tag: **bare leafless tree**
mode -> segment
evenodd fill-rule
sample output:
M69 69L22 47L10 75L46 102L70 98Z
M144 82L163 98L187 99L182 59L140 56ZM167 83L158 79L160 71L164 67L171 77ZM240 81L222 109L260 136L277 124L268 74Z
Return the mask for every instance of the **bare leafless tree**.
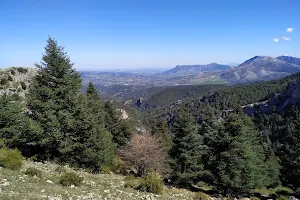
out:
M155 170L161 174L167 172L168 166L166 162L166 155L165 148L163 148L156 137L148 133L144 132L145 133L137 134L133 135L129 143L123 148L119 152L120 157L126 162L133 166L137 168L137 172L139 176L143 176L151 169Z

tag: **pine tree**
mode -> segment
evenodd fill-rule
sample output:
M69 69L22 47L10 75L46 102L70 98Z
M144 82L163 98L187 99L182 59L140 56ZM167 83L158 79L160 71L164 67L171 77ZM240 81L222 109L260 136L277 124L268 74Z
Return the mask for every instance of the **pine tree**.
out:
M181 111L178 116L175 120L173 125L171 131L174 134L173 145L170 151L170 156L172 160L171 167L173 171L173 178L177 184L188 186L196 183L200 180L202 175L206 173L203 167L202 157L206 150L205 146L203 144L203 137L198 133L198 129L196 125L195 121L193 117L189 112Z
M111 133L113 137L113 141L116 145L118 147L122 146L128 143L129 142L132 135L132 133L128 123L126 121L122 120L120 115L114 107L112 103L108 101L107 100L104 104L105 117L104 122L105 120L105 128Z
M42 132L34 143L39 147L37 153L40 159L54 159L63 162L67 162L75 166L88 168L94 171L99 170L101 166L110 164L114 156L114 149L110 133L108 133L104 126L104 118L103 120L104 111L96 91L91 83L87 95L80 94L81 84L80 74L73 69L73 65L65 53L63 48L59 46L55 40L49 38L41 64L37 66L39 70L37 75L33 80L30 86L27 101L27 105L30 111L30 118L36 122L42 128Z
M86 93L88 96L95 100L100 100L98 93L96 88L92 82L89 82Z
M76 107L78 103L78 97L81 87L81 81L80 74L73 69L73 65L61 46L53 39L49 37L47 46L45 48L45 54L43 55L41 64L35 64L39 71L31 83L27 97L27 105L32 114L29 116L34 120L39 123L43 130L43 138L37 142L43 151L38 154L44 158L49 158L59 156L62 154L68 154L68 152L74 152L76 145L69 145L67 141L79 139L78 131L73 126L77 112Z
M156 136L156 137L163 146L167 152L168 151L169 151L172 145L172 141L171 134L169 131L168 127L167 120L163 119L164 120L159 121L152 129L151 133Z
M259 188L269 186L267 168L268 166L265 162L266 159L264 150L259 138L258 133L252 121L249 117L233 114L229 118L224 124L224 130L220 131L214 140L211 147L213 148L215 159L211 167L212 173L214 174L216 182L215 183L223 187L225 193L241 191L243 189Z

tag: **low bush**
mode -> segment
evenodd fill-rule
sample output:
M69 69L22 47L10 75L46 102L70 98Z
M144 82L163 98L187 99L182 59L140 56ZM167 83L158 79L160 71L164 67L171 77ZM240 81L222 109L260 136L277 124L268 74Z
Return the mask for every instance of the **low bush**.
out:
M55 172L59 173L60 174L67 172L66 168L63 166L60 165L55 168Z
M276 199L279 200L287 200L290 199L286 196L281 195Z
M138 179L134 176L132 175L128 175L130 176L126 176L124 180L125 184L124 183L124 187L134 188L138 188L138 187L140 183L139 179Z
M13 170L18 170L21 168L22 164L23 156L22 158L21 152L15 149L14 150L5 148L1 148L3 149L0 149L0 166L6 168Z
M276 194L276 190L272 188L268 189L266 188L262 188L260 189L255 189L251 191L254 193L256 193L262 195L266 195L270 196L271 195L275 195Z
M27 86L26 86L25 82L21 81L20 84L23 90L26 90Z
M113 172L118 174L127 175L127 170L125 162L118 156L116 156L113 160L111 169L112 171Z
M17 70L19 73L27 73L28 70L27 69L22 67L18 67Z
M209 191L213 189L213 187L208 185L208 184L202 181L199 181L197 184L197 186L201 188L201 189L205 191Z
M256 197L250 197L250 200L260 200L260 198Z
M42 171L38 169L33 167L29 167L29 169L28 167L24 173L27 175L32 176L36 176L40 178L42 177Z
M294 191L291 189L286 187L280 186L276 188L276 194L281 195L290 195L294 194Z
M62 175L61 176L59 180L59 183L64 186L72 186L70 185L80 186L84 178L72 172L67 172Z
M202 192L197 192L195 195L194 200L210 200L210 197L209 196Z
M142 179L140 184L139 189L140 190L144 192L148 192L156 194L162 194L163 190L163 186L164 186L163 182L160 177L156 172L152 171L151 171Z
M100 173L104 174L108 174L111 173L111 168L108 166L102 166L100 169Z

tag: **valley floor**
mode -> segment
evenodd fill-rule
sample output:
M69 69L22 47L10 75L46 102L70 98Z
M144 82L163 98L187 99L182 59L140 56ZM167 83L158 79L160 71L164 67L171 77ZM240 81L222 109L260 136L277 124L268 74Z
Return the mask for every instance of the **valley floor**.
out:
M59 176L60 176L56 169L58 165L50 163L45 163L24 161L23 168L19 171L13 171L4 168L0 168L0 200L38 200L42 199L55 200L92 200L107 200L111 199L116 200L129 200L136 199L155 200L153 199L162 200L184 200L193 199L194 193L182 189L170 188L165 188L164 195L156 195L149 193L143 193L130 188L124 188L124 176L113 174L92 174L82 171L74 171L84 178L84 183L79 187L67 187L61 186L58 182ZM40 178L28 176L24 174L24 170L29 167L34 167L43 171L43 176ZM73 171L68 168L67 167L68 171Z

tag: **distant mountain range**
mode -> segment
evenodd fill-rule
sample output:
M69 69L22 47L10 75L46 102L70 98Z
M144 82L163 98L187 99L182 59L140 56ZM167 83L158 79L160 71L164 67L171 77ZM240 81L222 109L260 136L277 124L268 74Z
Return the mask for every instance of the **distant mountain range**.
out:
M164 75L188 75L195 74L203 72L215 72L224 71L228 69L231 66L214 63L210 63L212 64L200 65L178 65L174 68L167 71L163 72Z
M276 58L265 56L255 56L236 67L230 69L224 73L220 74L221 78L225 79L231 83L242 83L258 81L265 80L270 80L275 79L295 73L300 71L300 59L291 57L281 56Z
M275 58L267 56L256 56L239 65L234 67L228 65L224 65L215 63L204 65L179 65L174 68L169 70L162 73L162 75L169 76L178 76L197 75L205 73L204 75L198 76L203 78L208 77L212 73L215 80L217 76L221 80L225 80L229 83L233 84L242 83L252 82L264 80L268 80L277 79L291 74L296 72L300 72L300 59L295 57L281 56Z

